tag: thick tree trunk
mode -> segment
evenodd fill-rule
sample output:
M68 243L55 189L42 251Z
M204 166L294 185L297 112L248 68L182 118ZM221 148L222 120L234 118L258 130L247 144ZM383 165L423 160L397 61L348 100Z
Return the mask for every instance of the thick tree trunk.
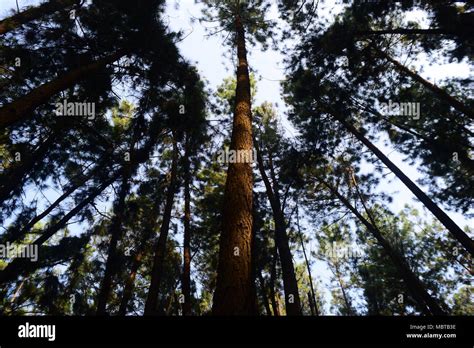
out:
M82 67L72 70L53 80L38 87L26 95L0 108L0 129L7 127L34 115L31 111L37 107L45 103L55 95L60 92L74 85L105 66L116 61L126 54L127 50L121 50Z
M173 137L173 156L170 181L168 189L162 223L158 240L156 244L151 275L151 280L144 311L144 315L156 315L158 310L158 297L162 279L164 264L164 260L166 253L166 246L168 238L171 216L177 184L178 148L176 141Z
M266 193L272 209L275 223L275 242L277 246L282 268L282 275L285 294L286 311L288 315L302 315L298 287L293 263L292 256L286 231L286 224L282 210L278 192L278 188L276 182L276 178L274 174L273 162L270 161L272 176L274 187L271 184L264 167L262 155L256 141L255 146L257 153L257 159L260 172L266 188Z
M21 12L0 21L0 35L5 34L31 21L42 18L44 16L66 8L70 7L80 2L77 0L50 0L38 6L29 8Z
M474 120L474 110L450 95L444 90L440 88L428 81L399 62L383 51L376 49L377 54L391 62L400 73L410 76L414 80L421 84L430 91L437 96L440 100L444 101L455 109L459 111Z
M191 249L190 245L191 239L191 228L190 224L191 220L191 192L190 194L191 177L190 148L189 135L186 135L184 162L184 218L183 224L184 228L183 243L183 263L182 286L182 291L184 298L184 302L182 308L182 312L185 317L191 314L191 280L190 276L191 270Z
M402 256L397 253L383 236L379 229L362 216L353 205L332 186L323 180L319 179L367 228L382 247L397 268L407 287L422 308L425 314L441 315L446 314L442 308L438 304L436 300L430 296L421 282L413 273Z
M216 289L213 301L213 315L247 315L256 313L256 301L252 281L251 248L253 228L253 218L252 214L253 204L253 181L251 163L229 163L225 188L222 230L220 242L219 258ZM252 124L250 82L245 37L245 31L242 23L238 15L236 22L238 64L237 73L236 100L232 136L230 149L245 151L251 154L252 148Z
M466 249L470 254L474 256L474 241L441 209L412 181L371 142L354 127L350 124L340 115L334 112L330 111L334 118L338 120L344 127L366 146L390 169L431 212L447 229Z

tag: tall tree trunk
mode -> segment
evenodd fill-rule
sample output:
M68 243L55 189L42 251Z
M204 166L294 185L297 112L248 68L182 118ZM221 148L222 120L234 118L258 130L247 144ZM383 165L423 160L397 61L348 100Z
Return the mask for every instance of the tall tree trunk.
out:
M183 224L184 228L183 243L183 263L182 286L182 292L184 297L184 301L182 310L183 315L187 316L191 314L191 280L190 276L191 270L191 249L190 245L191 239L191 228L190 224L191 220L191 197L190 188L191 182L190 143L189 136L187 133L185 143L184 168L184 218Z
M311 269L308 258L306 253L305 244L303 239L303 235L300 228L299 217L299 207L298 204L296 209L297 219L297 226L303 253L308 274L310 284L310 288L311 292L307 294L311 296L312 301L309 302L313 304L314 310L313 316L314 315L319 316L319 310L317 304L316 296L314 288Z
M474 120L474 111L466 105L450 95L444 90L440 88L428 81L399 62L383 51L377 49L376 52L382 57L386 59L394 65L397 70L403 74L410 76L414 80L421 84L426 88L436 95L439 99L444 101L450 105L455 109L459 111Z
M252 214L253 204L253 185L252 168L250 163L230 163L228 167L224 198L224 204L216 287L213 302L213 315L245 315L254 314L256 310L256 303L252 283L251 247L253 218ZM235 20L236 29L237 51L238 59L236 97L232 136L230 150L241 150L251 153L252 149L252 124L250 82L244 28L239 15Z
M394 250L388 241L383 236L379 229L362 216L352 204L331 185L318 177L318 180L324 184L367 228L382 247L394 264L409 290L420 305L425 313L426 314L442 315L445 314L444 310L440 307L435 299L431 297L419 279L413 273L402 256Z
M121 239L123 232L122 226L125 210L126 198L130 190L130 180L131 168L124 168L124 173L122 177L122 181L114 210L114 215L109 228L109 234L111 238L109 245L105 270L101 285L100 291L97 300L97 315L106 315L106 307L111 291L113 278L117 271L119 265L118 244Z
M0 35L5 34L33 20L39 19L49 14L71 6L80 2L77 0L50 0L38 6L29 8L12 16L7 18L0 21Z
M151 281L145 305L144 314L147 315L153 315L157 314L158 306L158 298L163 274L164 260L166 253L166 246L168 238L171 216L177 184L178 148L176 141L173 135L173 155L170 181L168 189L162 223L158 240L156 244L151 275Z
M37 107L45 103L56 94L74 85L107 65L116 61L126 54L127 50L120 50L115 53L109 55L98 60L65 73L61 76L36 88L26 95L0 108L0 130L34 115L31 111Z
M334 118L340 122L344 127L373 152L410 190L431 212L447 229L466 249L470 254L474 256L474 241L435 203L412 181L370 141L353 126L346 121L342 116L335 112L330 111Z
M272 160L270 160L270 167L274 188L271 184L264 167L262 155L256 141L255 146L257 153L257 159L260 172L265 185L268 199L272 208L275 224L275 242L278 248L282 270L282 275L285 294L285 302L287 315L302 315L297 281L287 234L286 231L286 224L282 210Z

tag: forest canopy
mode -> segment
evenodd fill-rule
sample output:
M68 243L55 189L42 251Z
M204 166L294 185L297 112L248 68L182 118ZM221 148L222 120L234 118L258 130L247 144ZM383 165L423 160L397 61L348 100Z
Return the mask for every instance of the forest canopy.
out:
M474 235L474 108L472 75L450 71L473 69L474 7L472 1L436 0L401 1L257 0L196 1L148 0L35 0L17 7L0 6L0 135L0 315L150 316L259 315L265 316L474 315L473 277ZM276 56L281 57L283 79L270 82L278 87L278 97L264 89L263 65L278 71ZM192 24L206 33L196 47L196 35L177 29L187 14ZM217 51L228 71L222 75L219 66L203 69Z

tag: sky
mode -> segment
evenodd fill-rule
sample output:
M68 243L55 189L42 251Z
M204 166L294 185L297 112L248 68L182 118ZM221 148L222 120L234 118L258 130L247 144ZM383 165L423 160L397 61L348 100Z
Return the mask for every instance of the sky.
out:
M178 43L182 55L197 66L200 73L209 83L209 87L214 91L224 78L234 75L234 62L229 55L224 55L229 49L224 45L222 36L208 36L204 26L209 24L200 23L191 19L201 17L201 7L192 0L168 0L165 23L168 23L170 30L177 31L183 31L185 39ZM258 80L256 100L257 104L267 101L276 105L287 136L294 136L296 132L287 121L285 115L286 108L281 96L281 81L285 79L284 57L281 52L270 49L264 52L257 47L249 50L249 64L251 69L256 75ZM448 77L464 77L470 74L468 64L457 64L427 65L425 59L421 58L411 63L423 77L431 81L438 81ZM386 180L378 188L391 195L394 201L389 206L394 213L400 210L408 203L429 216L429 213L414 197L403 184L391 174L391 183ZM377 144L390 159L398 166L414 181L422 177L415 166L410 165L404 161L404 157L389 147L384 146L380 140ZM16 0L0 0L0 18L6 17L16 6ZM444 210L451 218L462 227L466 225L474 227L474 220L468 220L461 214ZM20 9L26 6L38 4L39 0L18 0ZM275 5L267 15L269 19L278 20L278 13ZM321 8L320 16L331 17L329 8ZM421 13L414 12L411 18L422 18ZM365 165L362 170L368 171L373 170ZM327 278L327 271L324 271L322 277ZM289 47L295 42L288 42ZM336 6L335 11L342 7Z

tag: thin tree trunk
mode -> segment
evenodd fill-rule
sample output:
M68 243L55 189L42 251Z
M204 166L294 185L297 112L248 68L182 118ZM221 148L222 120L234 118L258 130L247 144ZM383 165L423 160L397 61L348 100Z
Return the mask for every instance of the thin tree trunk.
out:
M114 215L109 228L109 232L111 239L109 244L108 253L104 275L101 284L101 286L97 300L97 315L106 315L106 306L109 299L112 286L113 277L117 273L118 263L118 256L119 258L117 247L123 233L122 225L125 211L126 198L130 189L130 180L131 168L123 168L124 172L116 204L114 208Z
M270 275L270 282L269 286L270 292L270 297L274 316L280 316L280 314L279 305L277 300L275 288L276 278L276 270L278 255L278 250L276 246L275 244L275 246L273 258L273 262Z
M12 16L7 18L0 21L0 35L5 34L29 22L40 18L51 13L70 7L75 4L80 2L77 0L50 0L38 6L29 8Z
M155 199L152 211L147 222L140 242L136 252L133 257L130 273L127 278L124 289L120 305L118 314L122 316L126 316L128 304L132 297L135 284L135 279L139 269L142 263L143 258L146 252L148 242L153 235L156 230L158 222L157 223L160 210L160 203L157 196Z
M383 51L377 49L376 52L381 56L386 59L394 65L398 71L404 74L410 76L414 80L421 84L426 88L435 94L439 99L444 101L450 105L455 109L459 111L474 120L474 111L466 105L450 95L444 90L440 88L428 81L399 62Z
M55 224L45 229L39 238L36 239L32 244L36 245L39 247L65 226L69 220L81 211L85 207L92 202L109 186L120 177L123 171L116 171L115 173L111 173L105 181L97 187L92 190L80 203ZM35 264L29 259L23 259L17 258L7 265L7 267L2 271L0 271L0 285L12 280L22 274L27 275L35 268ZM150 152L156 143L158 136L159 119L155 118L149 128L150 130L150 138L142 149L132 152L130 166L134 163L144 163L149 157Z
M0 108L0 130L33 116L32 110L45 103L58 93L74 85L105 66L116 61L126 54L127 50L121 50L110 55L65 73L61 76L38 87L26 95Z
M252 214L253 206L253 185L252 168L250 163L230 163L228 167L224 198L224 204L217 276L216 288L213 301L213 315L247 315L256 313L256 301L252 282L251 248L253 228L253 218ZM252 152L252 124L250 82L244 28L239 15L235 22L236 28L238 64L235 109L230 149Z
M258 277L260 284L260 286L262 301L264 305L267 315L267 316L271 316L272 314L272 310L271 312L269 300L267 294L265 282L262 273L260 269L257 273L258 273Z
M309 277L311 293L308 294L310 294L312 298L312 302L314 307L314 313L313 315L319 316L319 312L316 300L316 297L313 282L310 264L306 253L305 244L303 239L303 235L300 228L299 217L299 211L298 204L296 209L297 219L297 226L303 253L308 274Z
M191 220L191 209L190 205L191 199L190 187L191 183L190 154L190 145L189 136L187 133L185 144L184 167L184 218L183 224L184 228L183 243L183 263L182 286L182 290L184 298L183 309L183 316L187 316L191 314L191 280L190 276L191 270L191 249L190 245L191 239L191 228L190 224Z
M289 245L288 237L286 233L286 224L281 207L279 196L277 192L276 182L276 178L274 174L273 163L270 163L274 187L272 187L269 179L265 171L262 156L257 142L254 142L257 153L257 159L260 172L265 185L268 199L272 208L275 224L275 242L278 248L282 270L282 275L285 294L286 311L288 315L302 315L298 287L291 252Z
M145 305L144 314L147 315L153 315L157 314L158 306L158 297L162 279L164 264L164 260L166 253L166 246L168 238L171 216L177 184L178 149L176 140L173 136L173 156L170 182L167 193L165 208L164 210L162 223L158 240L156 244L151 275L151 281Z
M470 254L474 256L474 241L440 208L412 181L371 142L354 127L350 124L340 115L331 111L330 113L351 133L366 146L390 169L431 212L447 229L466 249Z
M402 256L397 253L383 236L379 229L362 216L352 204L344 197L330 184L319 178L318 179L361 221L372 234L390 258L398 270L401 276L404 280L409 290L420 305L425 313L426 314L443 315L445 313L438 304L435 299L431 297L419 279L413 273Z

